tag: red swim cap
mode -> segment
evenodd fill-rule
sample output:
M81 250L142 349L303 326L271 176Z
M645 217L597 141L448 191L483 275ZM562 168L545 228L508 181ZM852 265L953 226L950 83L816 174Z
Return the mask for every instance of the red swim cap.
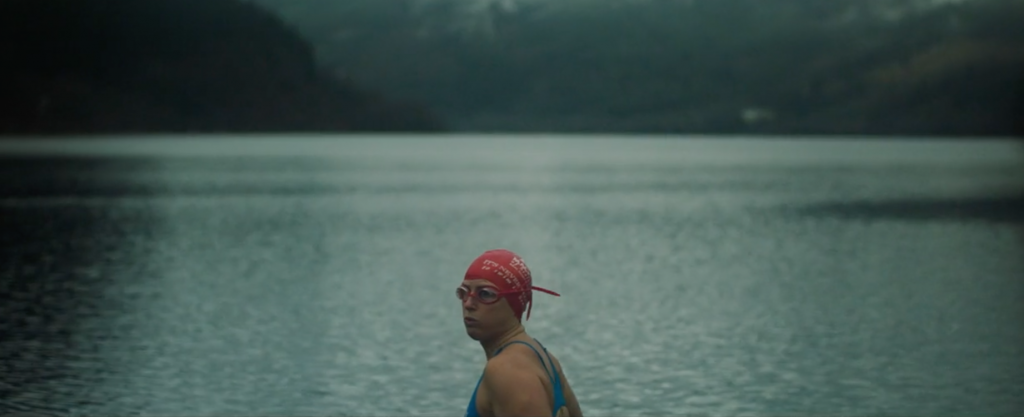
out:
M522 320L522 314L528 303L527 319L529 319L532 308L532 291L536 290L557 296L561 296L553 291L532 285L532 277L531 272L521 257L511 251L504 249L495 249L484 252L471 263L465 274L465 280L482 279L487 280L503 292L515 292L504 296L518 319Z

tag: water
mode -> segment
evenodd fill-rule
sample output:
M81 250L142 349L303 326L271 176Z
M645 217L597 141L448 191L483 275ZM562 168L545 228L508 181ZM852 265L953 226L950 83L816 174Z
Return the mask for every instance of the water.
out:
M971 199L1014 192L1024 186L1020 153L1013 145L995 142L824 142L747 140L580 138L267 138L158 138L52 142L2 141L0 217L3 253L0 269L0 414L18 411L79 415L295 415L318 416L461 415L483 364L482 350L465 336L453 291L470 260L487 248L507 247L524 255L538 284L562 293L560 299L539 293L527 329L561 359L587 416L655 415L1017 415L1024 411L1024 306L1024 241L1020 205L1004 207Z

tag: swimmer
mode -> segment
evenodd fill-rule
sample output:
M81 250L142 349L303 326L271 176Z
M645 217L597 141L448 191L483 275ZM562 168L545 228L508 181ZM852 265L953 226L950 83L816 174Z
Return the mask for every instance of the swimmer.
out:
M559 362L540 342L528 335L522 323L524 309L528 320L532 309L532 292L536 290L556 296L561 296L552 291L532 285L531 271L517 254L504 249L486 251L471 263L456 293L462 304L462 311L465 327L469 337L479 342L484 349L487 361L466 410L465 417L547 416L562 417L582 417L581 409Z

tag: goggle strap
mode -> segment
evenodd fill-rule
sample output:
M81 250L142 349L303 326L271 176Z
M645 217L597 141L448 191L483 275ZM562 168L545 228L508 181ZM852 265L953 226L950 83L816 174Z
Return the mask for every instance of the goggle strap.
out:
M532 290L536 290L552 295L560 297L560 294L550 290L540 287L532 286ZM533 303L532 300L528 302L526 320L529 320L532 311L532 307Z
M560 296L561 295L555 292L541 287L533 286L532 288L533 290L537 290L548 294L556 296Z

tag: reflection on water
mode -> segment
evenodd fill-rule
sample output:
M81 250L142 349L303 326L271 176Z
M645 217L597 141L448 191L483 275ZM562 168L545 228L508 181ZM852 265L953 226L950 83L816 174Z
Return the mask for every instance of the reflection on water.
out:
M472 147L441 146L409 158L409 146L339 143L330 148L293 146L288 157L223 153L216 157L152 154L103 159L4 160L0 172L0 245L0 413L26 411L81 415L457 415L463 410L481 369L482 354L460 327L458 305L450 293L467 263L486 247L510 247L524 254L539 284L563 293L561 298L540 297L527 327L560 358L588 415L1011 415L1024 411L1024 325L1021 225L1016 221L988 221L984 208L950 217L930 208L908 217L883 205L894 198L929 201L1013 191L1024 179L1019 168L970 155L957 165L959 149L921 164L879 165L869 157L829 169L806 148L801 159L745 161L729 145L700 149L718 160L702 160L662 142L607 143L580 159L576 140L531 145L513 160ZM505 141L497 149L516 149Z

